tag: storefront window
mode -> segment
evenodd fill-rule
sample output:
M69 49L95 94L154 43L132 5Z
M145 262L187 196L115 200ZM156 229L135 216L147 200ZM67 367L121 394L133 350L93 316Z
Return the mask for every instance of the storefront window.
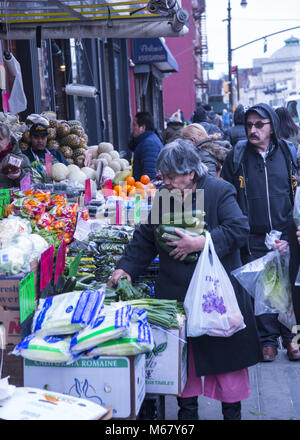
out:
M72 81L73 83L89 85L91 80L90 75L88 75L88 69L86 68L87 62L87 58L83 44L82 40L70 39L71 58L72 74ZM78 96L74 96L74 107L75 119L80 121L85 128L88 124L88 110L86 102L87 98Z

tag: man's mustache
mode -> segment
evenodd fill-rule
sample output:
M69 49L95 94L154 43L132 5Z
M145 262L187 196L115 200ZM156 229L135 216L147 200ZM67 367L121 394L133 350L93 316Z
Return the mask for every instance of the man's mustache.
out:
M257 135L253 134L252 134L248 137L251 139L255 139L259 140L259 137Z

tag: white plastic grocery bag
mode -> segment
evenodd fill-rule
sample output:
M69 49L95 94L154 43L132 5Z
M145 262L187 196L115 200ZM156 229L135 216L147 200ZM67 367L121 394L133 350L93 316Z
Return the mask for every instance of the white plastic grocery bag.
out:
M205 246L199 258L185 297L184 306L187 318L187 336L192 337L197 337L205 334L210 336L229 337L241 329L245 328L244 320L238 305L233 287L229 278L216 253L213 244L210 233L206 231L206 239Z

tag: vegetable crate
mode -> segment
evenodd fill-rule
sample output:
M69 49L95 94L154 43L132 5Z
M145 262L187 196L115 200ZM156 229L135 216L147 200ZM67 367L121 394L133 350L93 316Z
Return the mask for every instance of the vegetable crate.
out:
M154 343L154 347L151 353L147 353L146 358L146 394L171 395L181 396L187 380L187 349L186 336L186 327L185 323L179 328L173 328L166 330L154 327L152 328Z
M29 387L45 388L52 391L88 399L105 407L113 406L113 418L118 419L136 419L145 396L145 355L141 354L136 356L130 356L126 357L120 356L102 356L97 359L93 359L81 358L71 364L58 364L44 363L26 360L24 366L24 386Z

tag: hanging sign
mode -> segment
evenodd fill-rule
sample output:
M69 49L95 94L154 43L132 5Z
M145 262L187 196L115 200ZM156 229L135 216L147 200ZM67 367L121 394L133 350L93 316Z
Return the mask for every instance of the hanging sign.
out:
M84 201L85 205L89 204L92 198L91 193L91 181L90 179L86 179L85 182L85 197Z
M65 240L63 240L59 247L57 252L55 269L54 284L55 286L65 268L66 245L66 244Z
M22 279L19 283L19 293L20 315L20 322L23 323L28 316L35 310L35 297L34 276L34 272L31 272Z
M78 268L80 261L82 257L83 251L81 250L77 256L72 262L70 265L68 276L70 278L76 275L77 273Z
M20 180L20 189L23 191L30 190L31 186L31 176L30 172L27 172L25 176Z
M45 163L46 173L47 175L51 175L52 173L52 154L50 153L46 153L45 156Z
M41 254L40 269L40 290L42 290L49 284L53 277L53 273L54 251L54 246L52 245L45 251Z

